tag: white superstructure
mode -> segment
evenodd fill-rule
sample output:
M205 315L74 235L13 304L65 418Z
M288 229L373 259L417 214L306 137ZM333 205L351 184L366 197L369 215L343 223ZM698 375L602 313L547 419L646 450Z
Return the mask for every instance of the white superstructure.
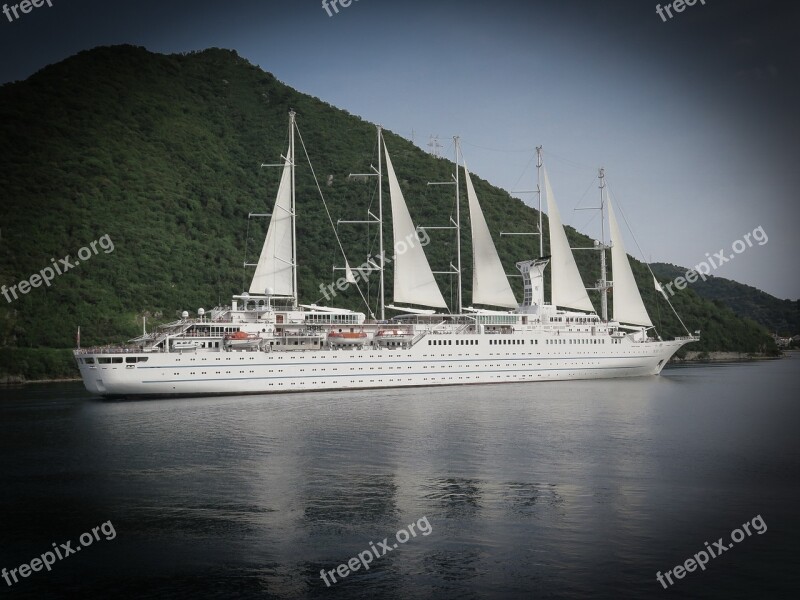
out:
M565 235L547 174L542 167L549 216L551 256L516 263L523 279L524 301L517 303L497 253L468 171L464 168L473 244L473 302L503 310L460 307L450 312L438 286L406 204L380 129L378 135L379 215L370 215L380 228L380 253L359 271L380 272L380 318L344 309L298 304L294 183L296 123L294 113L290 113L290 149L280 165L282 173L268 232L248 292L233 297L231 305L189 315L131 341L127 346L74 350L86 389L101 396L140 396L228 394L605 378L657 375L680 346L699 339L691 334L668 342L648 335L652 325L635 283L611 203L605 196L601 170L601 207L608 205L614 283L605 279L605 243L598 243L603 273L597 287L603 300L601 317L595 313ZM393 230L394 302L429 307L424 309L383 304L384 267L382 187L384 157L389 186ZM551 262L553 303L544 301L544 270ZM614 320L606 317L606 291L614 287ZM346 282L358 285L345 256ZM386 321L385 310L395 310L401 314ZM461 282L460 257L453 271ZM457 201L461 173L454 177ZM456 137L456 169L460 150ZM453 225L460 234L459 215Z

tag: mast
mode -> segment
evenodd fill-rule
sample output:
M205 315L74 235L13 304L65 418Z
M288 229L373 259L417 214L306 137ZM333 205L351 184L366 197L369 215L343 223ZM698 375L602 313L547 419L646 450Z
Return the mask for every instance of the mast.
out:
M367 220L338 220L336 225L349 224L367 224L365 225L377 224L379 236L379 249L377 262L372 260L372 255L367 256L369 267L360 267L359 271L366 271L370 273L379 272L379 320L385 320L385 257L383 223L382 180L383 170L383 163L382 150L383 142L381 125L376 125L378 158L378 169L371 163L369 173L350 173L347 179L364 179L370 177L378 177L378 212L376 216L369 207L367 213ZM344 267L334 267L333 270L349 270L347 263ZM371 315L376 318L371 308L369 308Z
M600 207L601 229L600 251L601 269L601 278L597 285L601 295L601 317L604 323L608 321L608 303L607 294L609 287L607 279L605 231L605 218L604 214L605 200L605 180L604 168L600 168L598 176L600 181L599 187L600 191Z
M455 169L456 173L455 180L456 220L456 235L457 257L457 298L458 314L463 314L462 289L462 273L461 250L461 235L460 212L460 196L459 161L460 147L459 143L460 139L459 136L454 136L455 156Z
M261 164L262 168L281 168L281 176L272 213L248 213L248 219L255 217L269 217L270 221L258 261L255 265L245 262L244 267L252 266L256 267L249 289L249 295L265 295L291 299L295 308L298 304L298 297L296 248L294 159L295 155L295 111L290 111L289 147L281 157L281 162L277 164Z
M544 256L543 247L543 239L542 226L543 222L542 211L541 175L542 159L542 146L536 146L537 166L537 185L538 207L538 233L540 244L539 256L540 258Z
M378 169L378 212L379 240L380 270L379 295L380 293L380 320L385 321L385 282L384 278L385 262L383 231L382 184L382 154L381 150L382 132L382 128L379 124L377 127L378 147L378 160L379 164Z
M292 289L293 305L293 309L297 309L298 305L297 266L296 235L296 219L295 174L295 111L290 109L290 138L289 157L291 173L291 226L292 248L292 270L293 284Z
M451 275L455 274L457 278L457 292L456 297L457 311L454 310L455 314L463 314L462 281L461 240L460 205L460 175L459 171L460 149L460 136L453 136L455 156L455 174L451 175L451 181L437 182L427 182L427 186L450 185L455 186L456 215L455 221L451 215L449 219L451 225L445 226L419 226L418 229L424 230L455 230L457 256L455 266L450 262L448 271L435 271L434 274L444 274Z
M524 194L533 193L537 195L538 199L538 232L520 232L516 233L510 232L500 232L500 236L513 235L524 235L539 236L539 258L544 257L543 244L543 233L542 198L541 171L543 165L542 158L542 146L536 146L537 170L536 189L530 190L513 191L510 193Z

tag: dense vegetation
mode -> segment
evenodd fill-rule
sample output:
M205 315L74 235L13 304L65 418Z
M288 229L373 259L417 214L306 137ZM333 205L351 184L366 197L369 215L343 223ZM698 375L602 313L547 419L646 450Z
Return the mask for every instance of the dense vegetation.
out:
M249 212L269 212L280 172L259 165L278 162L288 143L288 111L293 108L333 219L363 219L376 200L375 181L348 180L347 173L368 173L370 164L377 164L375 126L321 101L289 88L229 50L214 49L182 55L157 55L135 46L98 47L48 67L25 80L0 87L0 189L2 193L0 283L10 287L62 258L107 234L114 243L113 253L101 253L14 301L0 300L0 346L12 348L67 348L73 346L76 328L81 324L83 345L123 341L140 331L144 314L150 323L173 319L177 311L227 303L231 294L246 290L250 274L242 265L256 260L267 223L247 218ZM303 302L321 302L320 284L333 281L332 265L343 265L312 175L298 140L297 192L299 285ZM453 164L433 157L397 135L385 131L385 138L414 220L423 225L446 225L455 208L450 187L428 187L425 182L449 179ZM763 328L737 317L732 311L687 289L672 300L689 328L703 330L703 340L692 349L762 351L773 348ZM533 229L537 214L520 201L473 175L491 229ZM681 327L653 286L644 264L633 265L651 315L663 336L682 334ZM340 226L351 266L360 264L377 249L375 226ZM444 271L455 258L455 242L449 232L435 232L427 253L433 268ZM514 261L533 256L530 238L515 236L497 241L507 272L513 272ZM587 283L598 277L597 257L584 252L577 257ZM471 282L468 217L463 217L464 282ZM351 289L335 301L355 309L365 310L358 294ZM444 275L438 281L447 300L455 300L454 278ZM570 229L571 243L584 246L591 240ZM5 373L14 372L9 352L2 354ZM374 309L377 285L365 290ZM469 285L465 285L465 305L470 303ZM521 298L519 278L511 281Z
M711 275L705 281L699 280L690 285L700 297L714 301L718 301L730 308L738 315L749 318L766 327L769 331L782 336L793 336L800 333L800 301L777 298L754 287ZM685 268L663 263L653 263L652 267L657 276L663 281L669 281L686 274Z

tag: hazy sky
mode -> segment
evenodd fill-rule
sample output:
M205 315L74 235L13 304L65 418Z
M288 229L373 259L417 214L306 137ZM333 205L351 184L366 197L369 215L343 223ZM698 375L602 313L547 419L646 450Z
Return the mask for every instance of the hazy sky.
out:
M800 52L797 48L800 3L762 0L701 0L664 22L655 11L657 3L647 0L454 1L356 0L329 17L319 0L140 1L52 0L11 22L0 13L0 82L22 79L48 64L97 45L132 43L163 53L218 47L231 48L288 84L411 139L426 149L430 134L438 134L444 154L452 155L452 135L460 135L469 169L508 191L532 188L535 172L531 160L534 146L541 144L564 220L588 235L599 236L597 213L572 209L596 204L599 194L593 182L597 167L604 166L615 198L625 213L647 259L691 266L722 249L730 256L732 244L761 226L769 242L749 248L713 273L754 285L782 298L800 298L800 283L795 262L799 218ZM641 258L631 237L625 243L630 253Z

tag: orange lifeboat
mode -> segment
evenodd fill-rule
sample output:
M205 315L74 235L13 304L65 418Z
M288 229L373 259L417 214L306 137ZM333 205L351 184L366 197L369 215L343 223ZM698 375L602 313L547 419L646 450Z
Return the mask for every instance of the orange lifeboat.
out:
M367 334L362 331L360 332L330 332L328 335L328 343L332 346L361 346L366 342Z

